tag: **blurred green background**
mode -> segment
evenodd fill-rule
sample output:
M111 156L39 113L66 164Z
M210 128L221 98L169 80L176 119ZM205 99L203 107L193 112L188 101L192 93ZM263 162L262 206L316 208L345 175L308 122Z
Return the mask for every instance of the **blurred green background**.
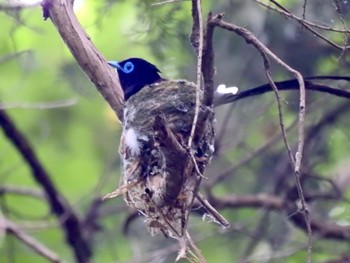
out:
M82 219L86 219L94 201L118 186L120 175L118 148L121 127L112 111L75 62L50 20L43 21L40 6L20 9L9 8L15 1L0 1L0 107L5 110L28 139L59 190ZM192 24L190 0L151 7L153 1L101 1L76 1L76 14L91 40L108 60L122 60L129 57L143 57L158 66L166 78L179 78L195 80L196 59L188 40ZM242 207L221 210L233 226L226 230L195 215L190 220L190 232L209 262L305 262L305 233L291 225L287 214L280 211L267 212L264 208ZM225 12L225 20L247 28L283 60L306 76L324 74L349 75L349 55L329 45L304 29L297 23L259 5L253 1L208 1L203 2L203 11ZM333 115L333 119L316 131L312 129L337 107L350 102L324 94L308 93L306 129L314 132L307 141L304 159L305 171L326 179L332 179L340 192L340 198L322 198L310 203L311 214L334 223L350 226L349 215L350 158L349 107ZM206 175L209 179L238 164L280 131L275 96L272 93L247 99L217 109L217 153ZM93 251L92 262L174 262L178 248L175 240L149 236L145 228L141 216L130 224L127 236L122 230L129 212L122 199L118 198L103 203L99 208L95 229L90 234ZM274 194L282 198L294 182L283 143L280 139L250 161L231 171L224 181L211 187L212 192L219 196L230 194L241 195ZM15 222L31 235L51 249L67 262L74 262L74 257L63 235L57 218L52 215L44 199L0 191L1 215ZM234 34L217 29L214 38L216 70L215 83L238 86L242 90L267 82L262 61L256 50ZM0 187L12 186L41 191L33 179L27 165L7 138L0 132ZM343 29L348 27L350 6L347 1L308 1L306 17L310 21ZM5 235L0 226L0 262L48 262L11 235ZM349 252L349 240L334 240L315 237L313 256L315 262L325 262ZM298 110L298 92L283 92L286 127L296 121ZM306 193L334 191L330 185L321 180L305 181ZM301 18L303 10L303 1L285 1L278 1ZM328 38L340 45L347 43L348 34L320 31ZM292 78L285 70L273 64L272 72L275 80ZM290 145L295 149L297 130L295 124L289 133ZM348 87L347 82L330 83L338 87ZM341 13L337 11L334 3L338 3Z

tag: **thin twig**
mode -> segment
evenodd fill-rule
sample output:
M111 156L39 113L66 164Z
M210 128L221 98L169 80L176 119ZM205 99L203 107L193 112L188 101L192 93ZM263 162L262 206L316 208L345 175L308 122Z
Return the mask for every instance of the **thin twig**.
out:
M309 212L306 206L306 203L301 183L299 178L301 161L302 157L301 154L303 150L304 140L304 127L305 107L301 107L305 104L305 94L302 93L302 90L300 90L300 101L299 122L298 149L296 155L295 160L294 160L288 141L287 136L284 125L282 109L280 96L276 86L273 81L271 76L269 63L265 55L263 55L266 75L275 92L276 97L278 106L278 110L279 114L281 131L283 135L284 142L286 147L291 164L293 165L297 188L302 205L302 209L304 213L305 217L306 227L307 225L308 243L307 248L308 252L307 257L307 262L311 263L312 247L312 231L310 223Z
M307 226L308 232L308 262L311 262L312 239L312 235L309 217L309 212L307 208L300 181L299 177L304 143L304 124L306 103L305 92L305 87L304 80L301 74L297 71L284 62L279 58L262 43L249 31L246 29L226 22L222 20L224 14L218 14L213 18L212 23L217 26L222 28L233 32L239 35L245 39L247 43L252 44L259 52L263 58L266 58L268 54L276 62L294 75L298 81L300 90L299 103L299 112L298 135L298 144L297 151L295 155L295 163L290 163L293 165L295 178L301 203L302 211L304 215L305 222Z
M198 191L196 195L197 200L200 202L200 203L208 212L216 221L214 221L220 224L225 228L230 227L230 223L213 207L203 195Z
M278 142L282 137L282 134L278 132L270 137L271 138L253 152L248 154L247 156L243 158L240 162L232 165L215 177L210 180L206 185L206 188L209 189L225 180L228 176L232 174L240 168L246 165L253 160L258 156L261 154L274 144ZM297 121L295 121L285 130L288 131L290 130L296 125Z
M277 4L278 8L273 7L269 5L268 5L260 0L252 0L259 4L269 9L279 13L287 17L289 17L294 19L298 21L313 27L323 30L336 32L341 33L350 33L350 30L345 30L337 28L334 28L330 26L326 26L314 23L297 16L292 13L282 6L283 5ZM278 2L275 2L275 6L276 4Z
M42 244L19 228L16 224L4 218L2 218L0 222L0 228L5 226L6 232L7 232L11 234L20 240L26 245L49 261L58 263L63 262L58 256L58 255L47 247Z
M2 3L0 5L0 10L5 11L19 11L23 9L33 8L41 6L40 5L40 0L37 1L32 3L27 3L24 1L19 1L16 3L17 1L7 1L10 3L6 4ZM11 3L14 2L15 2L15 3Z
M321 29L326 30L337 32L346 33L350 31L338 30L340 29L334 29L330 27L327 27L315 24L298 17L294 15L289 11L285 8L281 8L281 5L276 2L277 1L271 0L269 0L280 8L281 9L271 7L260 0L252 0L263 6L267 8L277 12L285 16L290 17L294 19L313 34L317 36L321 39L329 44L334 47L342 51L344 51L350 48L350 45L344 46L339 45L332 41L328 39L318 32L311 27L316 27Z
M279 93L277 87L273 81L272 78L270 70L270 64L266 56L264 54L263 56L265 68L265 73L271 86L272 86L276 97L278 108L279 118L282 135L288 154L291 163L294 168L295 166L295 161L292 154L287 135L285 128L283 117L283 114L281 102L281 98Z
M3 185L4 186L0 186L0 195L7 194L21 195L28 196L40 199L40 200L47 201L45 198L46 197L43 192L36 189L26 188L17 186Z
M28 165L31 170L33 177L42 188L48 200L49 206L58 219L65 218L62 222L62 228L66 235L67 242L70 244L72 249L75 253L76 258L78 262L88 262L92 254L89 242L85 239L84 230L79 219L62 194L57 189L48 173L42 165L33 149L27 140L17 128L10 118L3 110L0 110L0 125L8 139L9 139Z
M198 38L194 40L195 42L194 48L197 49L197 65L196 84L197 88L196 89L196 104L195 113L191 130L190 136L188 142L188 148L191 149L193 138L195 134L199 112L201 105L203 90L201 83L202 77L202 70L201 72L202 66L203 44L203 23L202 19L201 0L192 0L192 15L194 20L193 25L193 38ZM197 42L198 44L198 48L196 48Z
M179 2L189 1L191 0L165 0L167 1L156 2L150 5L153 7L159 6L167 4Z
M303 12L302 17L304 21L306 18L306 12L307 4L307 0L304 0L303 5Z
M205 263L207 262L202 253L200 250L193 241L191 237L187 231L186 232L186 240L188 241L189 247L190 247L192 252L194 253L195 257L197 257L200 263Z
M336 10L339 15L341 22L343 26L344 30L347 30L346 24L344 18L343 13L337 0L332 0L332 4L333 4ZM343 37L344 41L344 45L346 45L348 44L348 40L349 34L344 34ZM339 57L339 59L344 55L345 51L346 50L343 50Z
M24 51L20 51L13 53L4 55L0 57L0 64L6 63L8 61L16 58L24 54L29 54L33 52L30 50L22 50Z
M49 102L39 102L35 103L21 102L14 102L0 103L0 110L7 109L21 108L22 109L41 109L39 110L46 109L54 109L68 107L75 105L78 101L78 99L76 98L69 98L71 99L64 100L60 100Z
M271 194L259 194L257 195L247 195L243 196L231 195L220 197L211 197L209 201L218 209L241 208L245 209L248 208L262 208L277 211L285 211L289 215L288 218L295 226L307 233L308 233L307 227L305 223L304 217L298 208L296 203ZM312 218L310 218L310 223L314 232L326 239L345 240L350 241L350 227L340 225L315 217Z

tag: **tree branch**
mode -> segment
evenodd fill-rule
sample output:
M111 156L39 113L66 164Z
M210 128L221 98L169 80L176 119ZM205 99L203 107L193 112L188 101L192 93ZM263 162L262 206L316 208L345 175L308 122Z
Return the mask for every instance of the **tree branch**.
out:
M161 188L154 193L154 200L159 207L173 203L179 194L182 189L182 186L185 179L186 172L185 172L188 168L190 160L187 151L183 147L178 141L173 133L169 128L166 123L165 119L161 116L156 116L153 127L155 132L155 141L159 146L160 151L164 157L165 163L164 167L166 168L165 186Z
M42 191L39 191L35 189L20 187L16 186L5 185L1 186L0 187L0 195L7 194L12 194L19 195L28 196L36 198L41 199L41 200L46 198Z
M327 38L312 28L313 27L325 30L337 32L342 33L349 33L349 30L343 30L335 29L331 27L326 27L313 23L309 22L305 20L305 17L300 18L294 15L288 10L280 4L273 0L269 1L273 3L279 8L274 8L268 5L260 0L252 0L263 6L267 8L275 11L285 16L286 17L292 18L295 20L314 35L318 37L332 46L342 51L343 52L349 49L350 47L349 45L345 45L343 46L339 45L332 41Z
M350 82L350 77L346 76L317 76L315 77L308 77L304 78L305 84L305 89L308 91L312 91L324 93L328 93L328 94L343 98L350 99L350 92L346 90L334 88L330 86L311 82L311 80L317 80L315 79L326 80L326 79L333 80L342 80ZM220 100L220 104L214 106L219 106L233 102L250 97L260 95L273 91L273 89L270 83L259 86L241 91L233 95L227 93L224 99ZM292 79L278 82L274 82L279 91L295 90L299 90L298 81L297 79Z
M213 80L215 72L214 65L214 50L212 40L213 39L214 27L212 23L211 24L212 18L212 14L211 12L208 14L206 28L204 34L203 60L202 65L202 70L204 82L204 89L203 100L203 104L207 106L212 107L214 100L214 80Z
M210 196L209 202L219 209L236 208L263 208L271 210L284 211L288 214L288 218L295 226L304 231L308 232L303 213L300 213L300 211L295 203L294 203L274 195L259 194L261 195L254 195L238 196L232 195L221 197L216 197ZM318 236L329 239L344 240L350 240L350 226L343 226L328 222L319 218L311 217L310 220L310 224L313 231Z
M83 70L115 112L120 120L122 121L123 115L123 93L119 81L118 74L110 67L108 65L105 59L95 47L90 38L83 29L77 19L73 11L72 1L68 0L44 0L42 4L44 15L44 19L50 17L50 18L74 57L82 69Z
M194 137L197 126L198 124L200 131L204 124L198 122L201 107L203 98L202 75L202 70L203 48L203 26L201 4L201 0L192 0L192 11L193 25L191 35L190 37L191 43L197 55L197 60L196 83L196 105L194 117L190 135L188 142L188 148L191 149L192 142Z
M0 110L0 125L8 139L12 142L14 146L22 156L25 161L26 161L32 172L32 176L43 189L47 198L52 211L58 218L64 218L66 219L62 222L67 241L71 246L78 262L84 263L88 262L92 254L92 253L87 240L85 239L81 223L70 206L68 204L64 198L58 191L51 180L49 175L40 162L28 141L20 132L12 121L3 110Z
M30 248L48 260L52 262L59 263L64 261L60 259L57 254L42 244L19 228L16 224L4 218L0 218L0 230L3 226L8 234L9 233L13 235L20 240Z

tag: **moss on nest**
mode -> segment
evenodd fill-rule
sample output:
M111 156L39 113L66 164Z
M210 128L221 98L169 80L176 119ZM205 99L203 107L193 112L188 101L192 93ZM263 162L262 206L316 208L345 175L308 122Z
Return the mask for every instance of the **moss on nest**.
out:
M181 81L165 81L145 87L126 102L124 112L123 134L121 139L120 152L123 162L123 179L118 193L123 193L127 204L139 210L146 218L146 224L152 234L161 232L167 236L179 237L183 235L187 222L194 196L201 178L189 153L187 146L195 113L196 87L192 82ZM198 120L205 122L204 129L200 134L196 134L191 148L199 169L202 174L213 153L214 134L213 123L213 112L203 107L201 109L207 110L206 117ZM155 120L158 115L165 120L165 124L169 129L175 139L175 144L179 144L182 149L177 156L164 154L168 149L176 153L176 149L162 148L162 144L168 144L157 141L157 131L155 127ZM132 134L136 134L136 142L131 140L127 134L133 128ZM135 145L139 147L139 151L134 149ZM177 170L173 168L181 167Z

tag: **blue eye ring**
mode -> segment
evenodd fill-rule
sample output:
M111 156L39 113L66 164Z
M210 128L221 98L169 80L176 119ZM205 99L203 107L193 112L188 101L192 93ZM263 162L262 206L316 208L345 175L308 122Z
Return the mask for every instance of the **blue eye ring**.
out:
M122 66L116 61L108 61L108 64L114 68L116 68L126 74L127 74L131 73L134 69L134 65L133 63L129 61L124 64L124 66Z
M124 67L120 69L123 71L123 72L127 74L132 72L134 69L134 65L133 63L129 61L130 62L125 63Z

